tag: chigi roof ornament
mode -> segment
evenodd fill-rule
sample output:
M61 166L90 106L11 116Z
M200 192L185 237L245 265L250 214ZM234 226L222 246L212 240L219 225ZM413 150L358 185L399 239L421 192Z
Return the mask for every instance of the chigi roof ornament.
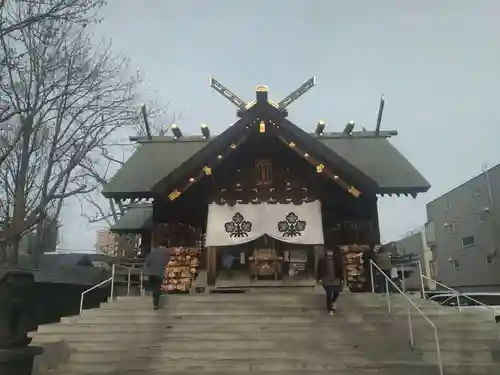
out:
M285 117L287 116L286 108L313 87L315 86L315 76L309 79L297 89L292 92L282 100L277 103L269 99L268 98L268 86L264 85L260 85L256 86L256 100L246 104L246 102L215 79L211 77L210 80L210 86L232 103L238 108L237 115L242 118L244 112L253 107L256 103L267 102L282 111Z

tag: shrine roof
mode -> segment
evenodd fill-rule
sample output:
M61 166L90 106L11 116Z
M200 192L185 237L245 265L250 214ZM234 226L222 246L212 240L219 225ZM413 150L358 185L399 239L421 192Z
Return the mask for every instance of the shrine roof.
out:
M376 194L415 194L428 191L430 184L410 162L397 150L385 136L368 136L366 132L360 131L347 136L341 132L327 133L320 136L313 134L309 134L311 138L315 138L349 164L356 168L377 184ZM213 136L208 140L200 136L187 136L177 139L170 136L154 137L150 140L144 139L138 139L139 145L133 154L103 189L102 194L107 197L119 198L140 197L154 197L153 187L168 176L185 162L191 159L208 144L218 137Z
M142 204L130 208L111 228L111 232L139 232L152 226L152 219L153 209L152 205L148 204Z

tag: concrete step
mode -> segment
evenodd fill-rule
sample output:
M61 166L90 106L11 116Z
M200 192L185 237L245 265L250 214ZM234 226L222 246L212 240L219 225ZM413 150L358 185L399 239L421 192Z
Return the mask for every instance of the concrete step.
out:
M214 333L200 336L195 334L171 335L160 336L162 340L156 343L150 343L151 334L132 335L127 333L120 333L97 337L91 334L80 334L66 337L62 340L59 335L45 335L37 336L33 343L37 345L42 345L62 341L71 346L77 352L93 352L97 350L104 352L114 351L122 352L132 348L146 348L168 350L191 350L196 351L213 349L256 350L260 349L273 350L284 348L302 349L320 344L321 349L332 350L337 354L345 350L351 350L352 348L369 350L360 338L358 345L348 345L340 340L339 335L326 335L317 337L316 342L311 342L311 336L307 334L287 336L287 334L278 335L274 334L260 335L256 334L252 336L246 335ZM464 341L441 339L440 346L442 351L453 352L488 352L495 342L478 340L470 341ZM419 341L417 336L417 349L423 352L434 352L436 348L434 341ZM492 351L500 355L500 345L498 351Z
M101 374L112 375L139 373L164 373L181 375L208 374L301 374L343 374L414 375L418 374L437 375L434 335L432 328L420 317L412 315L416 346L415 350L410 350L408 344L407 301L401 296L391 296L393 316L387 314L386 300L380 296L364 295L346 293L341 296L339 313L334 317L327 317L323 309L324 297L321 290L296 293L261 293L253 291L245 294L202 294L165 296L165 307L157 311L151 310L151 299L142 297L124 297L98 310L85 311L83 316L64 319L62 323L40 327L33 340L34 344L70 348L69 362L50 374L69 375ZM442 358L446 364L445 375L480 373L490 375L500 373L500 363L497 367L499 330L495 324L471 320L453 310L440 307L428 301L422 301L425 310L438 327Z
M224 375L237 374L283 375L288 374L299 375L324 375L328 374L343 375L423 375L439 375L437 366L420 363L398 361L390 362L382 362L370 364L357 364L347 365L340 363L335 364L323 363L317 361L313 363L288 359L288 360L233 361L213 361L212 363L186 362L177 361L171 365L163 363L151 362L147 366L137 363L123 364L119 367L114 364L74 364L62 366L57 372L58 375L89 375L94 374L119 375L132 375L145 373L155 375L165 374L174 375L193 375L197 374L210 375L220 374ZM473 366L464 364L460 366L446 366L445 375L459 374L464 375L473 375L477 374L490 375L498 375L500 366Z

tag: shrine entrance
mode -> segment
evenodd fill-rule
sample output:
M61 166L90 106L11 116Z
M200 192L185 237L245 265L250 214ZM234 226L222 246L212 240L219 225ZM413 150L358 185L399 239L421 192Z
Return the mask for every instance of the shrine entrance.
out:
M323 227L320 200L298 203L275 203L261 202L257 204L247 203L237 203L233 205L213 203L209 205L205 241L205 246L217 249L214 266L210 278L217 278L216 285L221 283L228 286L255 285L264 284L268 285L285 284L314 285L315 276L314 245L324 245Z
M313 245L301 245L285 243L265 235L253 241L243 244L217 248L217 266L215 287L253 287L276 286L314 286L316 281L315 253Z

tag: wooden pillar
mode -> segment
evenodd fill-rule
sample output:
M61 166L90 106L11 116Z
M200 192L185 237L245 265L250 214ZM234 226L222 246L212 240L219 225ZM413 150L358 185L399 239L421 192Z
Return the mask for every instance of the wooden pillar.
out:
M207 247L206 252L207 260L206 265L207 263L207 285L210 286L215 286L215 284L217 273L217 248L215 247Z
M378 198L374 195L373 198L369 199L369 210L371 227L370 234L370 241L372 245L380 244L380 229L379 225L378 206Z

